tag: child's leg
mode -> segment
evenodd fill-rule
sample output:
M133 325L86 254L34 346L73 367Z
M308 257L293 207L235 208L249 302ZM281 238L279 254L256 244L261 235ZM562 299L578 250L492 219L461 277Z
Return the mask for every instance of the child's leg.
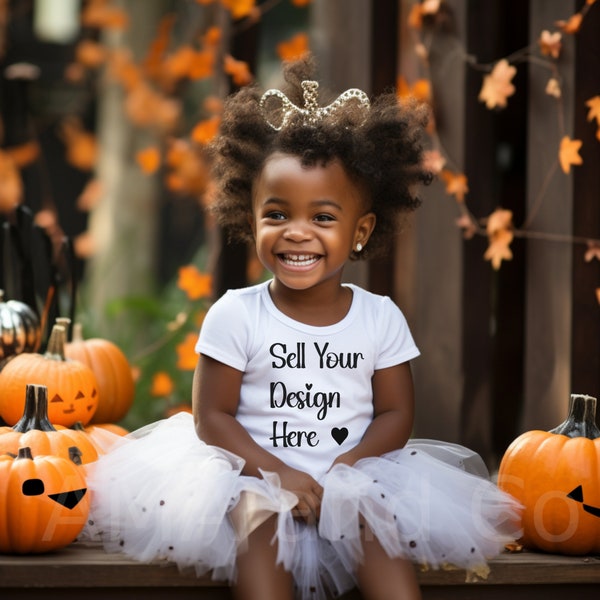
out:
M282 565L276 565L277 546L270 544L275 531L276 515L266 521L250 534L247 549L239 555L237 560L238 574L236 583L234 587L234 597L238 600L291 600L293 596L293 580L291 574L283 569Z
M412 562L402 559L391 559L370 530L365 526L364 530L365 534L363 543L364 557L364 562L359 568L357 574L359 587L364 598L370 600L418 600L422 597Z

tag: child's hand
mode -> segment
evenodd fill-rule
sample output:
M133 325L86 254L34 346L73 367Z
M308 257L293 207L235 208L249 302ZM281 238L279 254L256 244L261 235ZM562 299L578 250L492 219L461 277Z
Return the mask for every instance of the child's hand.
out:
M279 472L282 488L294 493L299 499L298 503L292 512L295 518L303 519L309 524L316 524L320 515L320 509L323 492L322 486L311 476L307 473L289 467Z

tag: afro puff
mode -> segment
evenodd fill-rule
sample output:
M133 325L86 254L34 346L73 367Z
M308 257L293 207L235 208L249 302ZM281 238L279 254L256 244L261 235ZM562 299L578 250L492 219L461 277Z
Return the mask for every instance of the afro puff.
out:
M388 250L399 226L399 216L419 207L418 186L431 180L431 174L422 167L422 135L427 122L428 113L425 105L414 103L400 103L394 93L383 94L373 100L369 109L351 99L316 121L307 120L301 113L290 114L279 130L270 125L282 123L281 102L267 102L261 107L262 91L255 85L245 87L225 100L221 129L212 147L216 191L211 206L218 222L233 240L252 240L251 221L253 184L260 173L267 157L278 151L298 157L304 166L325 165L334 160L339 160L348 175L365 193L365 207L376 214L376 225L367 247L360 255L353 253L351 258L372 258ZM297 106L303 106L302 81L314 80L315 64L312 57L284 64L285 85L281 91Z

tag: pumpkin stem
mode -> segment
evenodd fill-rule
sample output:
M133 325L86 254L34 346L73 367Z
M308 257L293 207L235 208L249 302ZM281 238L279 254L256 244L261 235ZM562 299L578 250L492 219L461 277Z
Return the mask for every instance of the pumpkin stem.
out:
M48 340L47 347L44 357L48 359L60 361L66 361L65 353L66 333L65 327L63 325L55 324L52 328L50 336Z
M82 324L78 322L77 322L73 324L72 335L72 342L82 342L84 341Z
M595 423L596 405L597 401L595 397L581 394L572 394L570 398L569 409L569 413L566 420L557 427L551 430L550 433L560 434L571 438L580 437L584 437L590 439L600 438L600 430Z
M55 320L55 324L64 327L65 331L65 343L68 342L69 338L69 331L71 324L71 319L68 317L57 317Z
M13 430L22 433L32 430L49 431L54 431L56 430L50 422L48 418L48 404L47 387L42 385L32 384L27 384L26 388L24 413L20 420L13 426Z
M33 460L32 452L30 447L22 447L18 449L18 454L16 458L17 459L28 459Z

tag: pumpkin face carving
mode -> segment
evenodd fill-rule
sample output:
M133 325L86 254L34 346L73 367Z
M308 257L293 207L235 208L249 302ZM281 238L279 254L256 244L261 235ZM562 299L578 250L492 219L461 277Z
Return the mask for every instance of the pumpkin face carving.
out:
M498 477L498 486L517 498L524 506L523 517L523 543L525 547L556 553L580 555L600 552L600 432L595 424L596 399L589 396L572 395L569 415L564 423L549 432L543 431L528 431L514 440L507 450L501 462Z
M0 372L0 415L10 427L15 424L23 413L26 384L36 384L46 386L48 391L48 418L53 425L61 425L69 427L80 421L84 425L89 423L95 412L98 402L97 382L93 371L82 363L66 359L64 354L65 330L62 326L54 325L45 354L23 353L14 357L6 363Z
M22 554L39 553L63 547L73 542L84 526L89 513L89 497L84 476L80 468L69 460L54 456L38 456L33 458L29 448L21 448L17 457L6 455L0 456L0 513L3 517L0 521L0 552Z

